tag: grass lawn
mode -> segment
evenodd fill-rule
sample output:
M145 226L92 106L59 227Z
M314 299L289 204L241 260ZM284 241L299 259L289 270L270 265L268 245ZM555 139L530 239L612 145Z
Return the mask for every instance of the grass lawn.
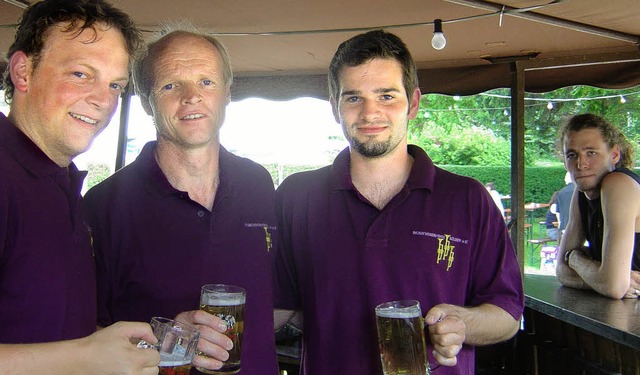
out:
M541 260L540 255L540 249L544 246L557 246L557 242L550 242L544 245L540 245L532 246L527 240L530 238L536 239L541 238L546 238L546 228L538 223L545 220L544 216L543 216L533 218L533 222L531 227L532 231L531 235L525 237L525 254L524 258L525 268L525 273L534 273L543 272L547 273L552 271L547 268L540 271Z

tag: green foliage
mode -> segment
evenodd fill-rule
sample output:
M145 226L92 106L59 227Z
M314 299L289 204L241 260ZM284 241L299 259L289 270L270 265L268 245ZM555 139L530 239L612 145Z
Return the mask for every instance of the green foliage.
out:
M509 165L510 147L511 112L510 89L497 89L482 94L464 97L455 97L432 94L423 96L417 117L409 123L409 142L422 146L437 163L456 165ZM533 165L541 163L557 162L560 158L555 147L559 127L571 116L582 113L591 112L599 115L620 128L631 142L636 145L640 142L640 127L638 126L640 109L640 92L638 87L622 90L611 90L585 86L572 86L545 93L525 93L525 165Z
M439 95L426 95L421 98L421 105L418 115L409 125L409 142L421 146L437 164L468 165L510 165L510 142L508 132L504 133L504 122L493 128L488 127L487 123L498 124L493 120L489 119L493 116L489 111L483 109L482 97L477 96L461 99ZM527 162L531 163L533 159L527 157ZM507 130L509 129L507 116Z
M566 172L562 166L537 167L533 166L529 167L525 167L525 202L548 203L553 193L564 186L564 177ZM489 182L494 182L496 190L503 195L510 194L511 188L511 170L509 166L471 166L449 165L441 165L442 168L454 173L471 177L485 184Z
M112 171L109 165L104 163L96 163L90 162L88 164L87 187L89 189L101 182L111 175Z
M496 137L491 130L474 126L466 128L456 125L451 127L451 133L433 123L423 127L421 133L409 133L409 142L420 146L428 153L435 163L442 164L471 165L510 165L510 141Z
M292 174L304 171L317 169L321 168L320 166L310 165L295 165L273 164L262 164L267 170L270 174L275 185L277 186L288 176Z

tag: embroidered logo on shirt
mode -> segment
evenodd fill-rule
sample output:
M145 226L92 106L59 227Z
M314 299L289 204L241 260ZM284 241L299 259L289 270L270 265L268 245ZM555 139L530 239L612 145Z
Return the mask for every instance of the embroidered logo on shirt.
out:
M434 238L438 241L436 263L436 264L440 264L442 260L446 267L446 271L449 271L453 264L455 257L455 253L454 251L457 245L452 245L452 243L456 243L463 246L463 247L469 243L469 240L455 237L449 234L439 234L427 231L413 230L411 235L417 236Z
M264 230L265 234L265 240L267 252L271 251L273 246L271 230L275 230L275 227L264 223L244 223L245 227L255 228L260 227Z
M450 238L450 234L445 234L445 238L438 238L437 260L436 263L439 264L441 260L446 260L447 264L446 270L449 271L453 263L455 255L454 251L455 247L451 245Z
M264 225L263 228L265 232L265 236L267 251L268 253L272 248L272 241L271 234L269 230L268 226Z

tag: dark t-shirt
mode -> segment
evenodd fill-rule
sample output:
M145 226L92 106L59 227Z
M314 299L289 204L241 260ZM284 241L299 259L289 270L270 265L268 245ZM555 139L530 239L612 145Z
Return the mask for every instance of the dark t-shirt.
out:
M122 320L149 321L152 316L174 317L179 312L199 309L200 290L203 284L220 283L242 286L247 291L242 354L242 369L239 374L258 374L273 375L277 373L273 320L272 267L276 227L274 204L275 191L270 175L263 167L247 159L238 157L221 148L220 153L220 180L212 212L189 198L188 193L177 190L171 186L154 158L156 142L149 142L135 161L89 191L86 196L94 239L98 274L99 323L106 324Z
M587 199L584 194L580 194L578 200L583 227L586 237L589 242L589 252L593 260L602 261L603 228L603 215L600 197L592 200ZM632 270L640 271L640 233L636 232L635 235L633 256L632 259ZM633 178L640 185L640 176L625 168L617 168L611 173L623 173Z
M73 164L66 168L61 168L46 156L36 145L11 123L4 115L0 115L0 343L30 343L55 341L84 337L94 332L96 327L96 298L95 271L88 230L84 220L80 193L85 172L79 172Z

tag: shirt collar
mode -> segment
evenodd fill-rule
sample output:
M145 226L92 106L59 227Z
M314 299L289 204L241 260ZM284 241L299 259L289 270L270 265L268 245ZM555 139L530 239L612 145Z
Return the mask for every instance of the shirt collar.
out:
M418 189L426 189L433 190L433 187L435 179L436 167L423 149L414 145L408 145L407 152L415 159L406 184L409 190ZM331 168L331 186L332 190L355 190L351 179L350 170L350 159L349 146L338 154Z
M150 141L145 145L134 163L140 166L142 174L147 182L146 185L153 195L160 197L176 194L188 196L187 192L181 191L174 188L170 183L159 166L155 157L155 152L157 145L157 141ZM220 197L227 195L232 189L231 183L229 178L227 178L228 172L234 169L230 167L231 159L231 154L222 146L220 146L219 153L219 183L216 195Z
M36 177L43 177L61 173L70 175L70 181L73 186L81 185L87 173L86 171L78 171L74 163L70 163L68 168L61 167L52 160L30 139L7 118L4 114L0 113L0 143L4 145L14 158L23 168Z

